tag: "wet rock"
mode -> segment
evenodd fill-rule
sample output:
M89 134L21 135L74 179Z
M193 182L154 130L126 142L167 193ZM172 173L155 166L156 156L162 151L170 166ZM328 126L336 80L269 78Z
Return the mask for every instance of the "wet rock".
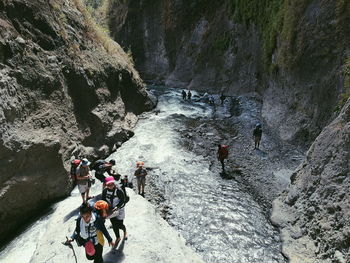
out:
M292 188L290 189L285 201L287 205L293 205L295 203L299 196L299 192L297 188Z
M334 254L334 257L335 261L333 262L340 263L346 263L347 261L344 255L340 251L336 250Z

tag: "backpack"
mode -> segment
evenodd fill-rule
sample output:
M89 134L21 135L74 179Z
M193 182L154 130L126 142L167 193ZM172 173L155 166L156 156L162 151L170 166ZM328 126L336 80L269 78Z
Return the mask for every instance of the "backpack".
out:
M221 158L226 159L228 156L228 146L226 145L221 145L220 151L219 154Z
M116 195L116 191L118 191L118 190L122 192L124 196L124 204L121 206L123 207L129 202L130 198L126 193L125 189L119 188L117 188L113 193L110 198L110 204L113 204L113 200Z
M100 160L95 161L91 169L92 170L98 171L101 170L101 166L106 163L105 160L100 159Z
M79 159L74 159L71 163L70 175L72 180L73 180L74 183L76 183L77 179L76 177L77 169L81 162L81 160Z

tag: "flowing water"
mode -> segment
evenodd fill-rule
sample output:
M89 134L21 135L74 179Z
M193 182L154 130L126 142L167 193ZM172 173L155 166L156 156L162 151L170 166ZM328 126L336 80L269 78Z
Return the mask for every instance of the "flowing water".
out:
M132 175L135 170L136 161L142 160L149 169L148 181L152 181L153 186L161 191L165 205L169 208L167 219L170 224L181 233L191 247L201 255L205 262L235 262L239 263L286 262L280 252L280 242L278 234L264 215L263 211L250 195L242 191L235 181L222 179L219 174L214 173L209 170L209 162L203 157L188 151L182 146L180 129L185 129L183 119L194 118L211 118L213 111L206 103L182 101L180 91L158 87L152 89L159 97L157 111L150 113L145 113L137 125L134 136L120 147L111 157L116 159L118 172L123 175ZM45 229L45 224L49 215L43 217L32 225L0 252L0 262L17 262L10 260L18 258L18 249L19 245L29 243L33 245L24 250L29 259L35 249L35 240L40 234L41 229ZM146 198L148 193L146 183Z
M278 235L264 215L258 204L253 200L249 194L242 192L235 181L222 179L219 174L215 174L209 170L209 162L203 157L187 151L181 145L181 135L178 131L183 128L184 118L210 118L213 114L212 109L206 103L182 101L180 91L167 89L160 95L157 114L152 114L138 123L134 136L112 155L116 160L119 174L132 174L135 169L135 161L145 161L145 165L152 168L147 176L152 177L152 183L163 193L166 205L171 209L167 220L184 236L188 244L201 254L205 262L260 262L286 262L280 252L280 243Z

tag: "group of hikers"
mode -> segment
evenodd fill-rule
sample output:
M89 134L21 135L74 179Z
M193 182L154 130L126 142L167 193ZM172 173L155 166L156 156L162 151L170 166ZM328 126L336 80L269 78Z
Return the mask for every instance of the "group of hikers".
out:
M225 173L225 162L224 164L225 159L228 159L228 153L229 155L228 148L230 148L226 145L220 144L219 143L217 153L217 157L220 162L222 166L222 172ZM254 145L254 149L259 149L262 135L262 125L259 123L258 122L253 130Z
M122 239L119 232L120 228L123 232L123 239L127 241L128 235L124 224L125 214L125 205L130 199L126 191L126 187L132 188L132 182L129 181L127 176L122 177L113 167L116 163L114 159L108 161L100 160L96 161L90 171L90 163L88 159L85 158L81 159L76 159L72 161L70 175L77 185L83 202L79 209L79 215L76 221L76 227L71 237L64 243L71 247L71 242L76 241L79 246L84 246L87 260L94 260L94 263L103 263L102 252L103 254L104 236L108 241L109 245L115 248ZM142 161L136 163L136 170L134 174L137 180L138 194L144 197L147 172ZM95 182L91 173L91 170L95 170L95 178L99 180L102 184L102 191L101 198L93 203L87 201L95 197L89 195L90 189ZM105 222L108 218L111 223L113 231L116 237L114 242L105 226Z
M185 99L191 100L192 94L190 90L189 90L187 94L185 90L182 90L182 96L183 100L187 100Z
M181 92L183 100L191 100L192 94L190 90L186 93L185 89L184 91L183 89L182 92ZM215 104L214 97L211 95L209 95L207 99L209 101L207 101L210 105L214 105ZM221 105L223 105L226 98L226 96L222 93L220 97Z

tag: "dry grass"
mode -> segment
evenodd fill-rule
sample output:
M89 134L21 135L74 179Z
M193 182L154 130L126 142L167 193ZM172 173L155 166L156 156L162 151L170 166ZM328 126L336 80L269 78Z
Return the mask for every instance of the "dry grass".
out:
M86 7L82 0L73 0L76 7L82 14L84 18L86 26L87 34L88 37L95 42L99 43L105 50L108 54L113 56L117 58L119 62L124 61L128 66L133 66L133 62L120 46L119 44L118 44L109 37L105 29L98 25L96 23L94 19L89 12Z

